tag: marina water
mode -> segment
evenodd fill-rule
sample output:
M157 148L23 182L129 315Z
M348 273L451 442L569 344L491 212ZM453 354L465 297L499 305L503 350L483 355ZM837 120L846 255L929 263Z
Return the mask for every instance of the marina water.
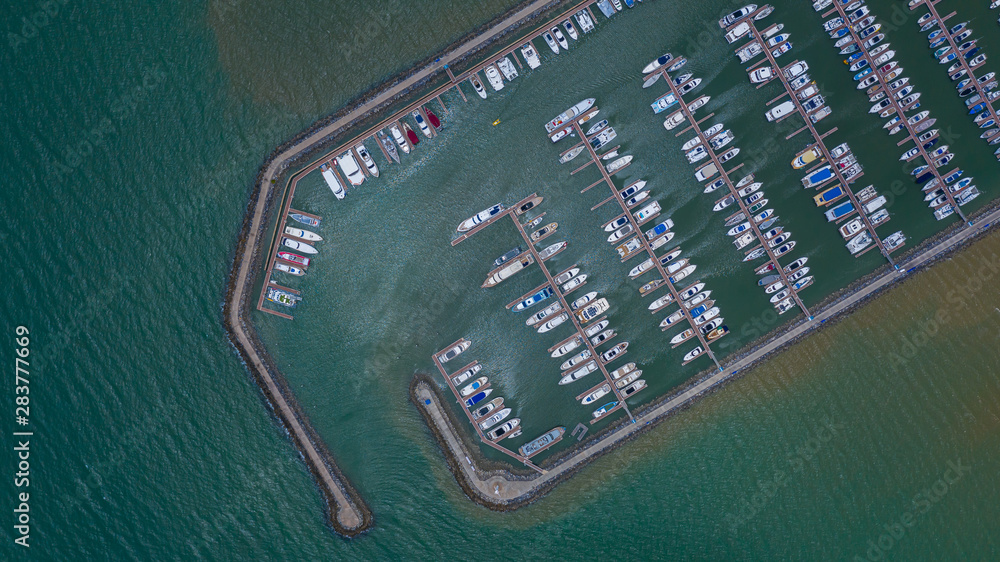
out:
M448 93L443 135L421 144L402 166L381 165L383 173L336 203L318 176L301 183L295 206L323 216L321 254L299 286L305 297L292 322L255 314L251 317L315 427L375 514L375 529L355 541L340 540L323 524L321 498L286 435L272 419L221 328L221 299L253 176L266 153L309 124L514 5L512 1L477 4L374 2L360 8L234 0L209 3L4 6L0 11L10 40L2 51L5 188L0 193L7 294L0 307L7 331L25 324L32 332L32 550L14 546L11 525L2 526L6 559L255 558L397 559L404 556L570 557L576 554L712 559L995 559L1000 458L1000 294L1000 236L993 235L820 332L579 473L536 504L509 514L488 512L465 499L405 391L414 371L430 369L430 353L464 335L475 342L471 352L524 421L526 437L590 417L572 398L579 390L555 385L557 366L544 352L558 337L542 339L502 306L541 281L525 274L489 291L478 288L493 258L519 242L513 227L500 223L454 248L447 245L455 224L479 209L538 191L568 248L553 266L578 264L614 306L611 317L651 386L634 399L639 405L671 390L706 366L697 362L684 368L635 291L598 228L611 217L588 209L609 193L578 193L596 177L561 166L540 125L579 99L594 95L634 162L622 179L645 178L676 225L676 241L695 262L733 330L721 356L779 325L752 273L728 243L675 140L647 108L655 89L641 90L637 69L666 50L687 56L717 119L733 129L748 169L754 171L817 278L802 296L810 306L882 264L874 251L855 261L806 195L788 163L805 141L763 120L764 105L779 89L752 89L713 19L735 4L649 2L605 22L557 58L538 44L544 62L483 102ZM892 224L916 243L941 229L896 159L899 151L868 111L807 2L783 2L771 17L793 35L792 57L806 60L835 112L822 123L857 152L869 182L891 197ZM956 161L984 192L971 208L997 198L996 162L929 53L903 3L871 2L909 76L957 154ZM989 55L1000 57L1000 34L986 5L954 5Z

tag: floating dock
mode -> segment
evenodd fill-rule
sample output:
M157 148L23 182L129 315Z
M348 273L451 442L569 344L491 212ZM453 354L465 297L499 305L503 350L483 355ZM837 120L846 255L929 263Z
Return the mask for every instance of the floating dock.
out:
M803 100L799 100L784 71L800 61L796 60L785 67L779 65L770 48L765 45L763 52L774 70L774 74L784 87L786 96L794 103L797 113L804 119L805 127L812 136L814 141L813 145L820 149L824 161L830 166L835 178L851 201L866 230L869 234L873 242L890 264L894 264L890 251L886 248L850 185L863 176L862 172L848 181L832 156L824 140L832 131L820 135L809 113L803 106ZM750 34L754 37L760 37L756 22L750 17L745 19L750 27ZM896 104L895 96L888 92L885 99L891 99L892 103ZM869 248L853 255L858 257L867 252ZM876 68L872 73L879 74Z
M732 172L740 168L742 164L728 171L719 160L700 126L701 121L696 120L687 103L680 94L677 86L665 68L661 68L662 77L675 97L680 108L690 125L685 131L693 130L700 139L729 191L730 196L734 197L746 219L750 223L752 231L758 242L768 256L769 261L774 264L776 273L780 276L782 281L797 305L808 317L811 313L801 300L797 292L793 290L794 282L789 281L786 273L774 253L773 249L769 247L763 234L745 202L743 197L738 195L738 190L730 176ZM700 340L704 339L696 327L695 331ZM711 177L709 181L717 181ZM710 351L708 347L704 348Z
M929 170L939 182L940 186L944 188L947 199L963 222L968 222L966 217L948 189L944 179L947 174L942 175L940 171L934 166L933 161L918 139L919 135L914 129L898 104L893 93L883 75L876 70L869 76L876 76L878 85L887 93L884 99L889 99L897 111L896 115L900 116L900 122L906 130L907 138L913 141L921 156L927 164ZM848 26L848 32L859 47L859 52L868 63L870 69L873 65L873 59L863 47L863 40L859 39L857 32ZM848 18L844 7L838 2L833 2L834 9L827 13L838 13L846 23ZM873 12L869 15L874 16Z

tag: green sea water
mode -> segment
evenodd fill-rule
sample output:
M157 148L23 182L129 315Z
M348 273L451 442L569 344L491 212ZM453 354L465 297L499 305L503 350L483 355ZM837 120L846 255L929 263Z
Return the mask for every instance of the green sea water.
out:
M458 221L499 200L511 202L537 190L571 248L553 260L553 270L579 263L613 304L612 317L652 386L634 399L640 404L681 384L706 364L683 368L639 298L598 230L611 210L588 211L608 193L577 193L597 178L593 169L570 177L539 125L582 97L594 95L635 161L621 180L645 178L677 225L677 243L693 258L734 332L729 351L754 338L769 304L725 238L672 138L651 115L635 70L667 49L687 56L717 117L733 129L787 229L793 231L818 280L803 296L808 306L883 263L874 252L853 260L786 165L805 141L763 121L763 106L778 90L751 88L713 20L731 5L651 2L606 22L558 58L536 44L544 63L484 102L447 95L444 133L337 204L317 176L303 181L295 205L324 216L322 255L297 286L306 297L292 322L254 313L251 317L310 418L375 515L375 528L355 541L340 540L324 525L320 496L287 437L271 417L221 329L221 300L251 182L265 154L314 120L512 6L514 2L406 4L391 1L338 6L235 0L221 3L7 5L0 10L8 34L2 55L6 187L0 191L6 296L0 307L12 350L16 325L31 330L31 550L15 545L14 380L5 383L3 552L6 559L347 559L616 556L715 559L840 559L879 554L888 559L995 559L998 551L996 474L1000 464L1000 297L995 288L1000 239L994 235L762 366L636 441L597 462L532 506L507 515L488 512L465 499L405 391L413 371L430 369L429 353L464 335L525 424L525 436L590 417L572 398L579 391L554 387L557 366L542 353L560 337L542 339L502 306L541 281L536 271L489 291L478 289L493 258L519 242L512 226L499 224L452 249L447 242ZM849 141L882 193L899 180L891 224L917 242L940 229L897 161L898 151L851 82L807 3L785 3L776 12L832 104L838 142ZM996 197L994 160L907 16L888 36L966 169L984 193L970 208ZM1000 38L985 6L957 6L991 57ZM871 9L888 22L896 4L879 1Z

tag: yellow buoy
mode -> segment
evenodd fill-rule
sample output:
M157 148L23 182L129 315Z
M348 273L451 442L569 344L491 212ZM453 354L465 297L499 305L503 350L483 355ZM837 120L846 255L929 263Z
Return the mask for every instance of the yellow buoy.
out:
M493 126L497 126L501 121L499 118L492 123Z

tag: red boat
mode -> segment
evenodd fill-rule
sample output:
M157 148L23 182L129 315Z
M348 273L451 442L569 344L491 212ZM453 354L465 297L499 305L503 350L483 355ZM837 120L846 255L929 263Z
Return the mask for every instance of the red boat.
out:
M441 129L441 123L438 117L428 108L424 108L427 118L431 125L437 129Z
M406 135L411 144L415 146L415 145L419 144L420 140L414 131L410 127L407 123L403 123L403 128Z
M294 253L281 251L277 255L278 257L284 260L301 265L306 268L309 265L310 259L308 258Z
M773 262L768 262L768 263L758 268L755 272L756 274L761 275L769 272L774 270L775 266Z

